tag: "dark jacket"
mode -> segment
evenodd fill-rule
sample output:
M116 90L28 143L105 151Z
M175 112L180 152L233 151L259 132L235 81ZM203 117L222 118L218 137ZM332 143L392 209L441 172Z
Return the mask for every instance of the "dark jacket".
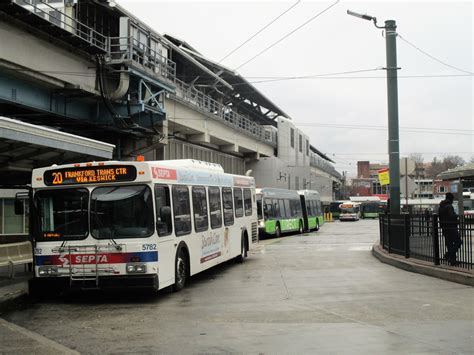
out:
M439 220L441 228L455 228L457 225L458 217L454 210L453 206L451 201L447 200L446 200L441 201L438 211L439 219Z

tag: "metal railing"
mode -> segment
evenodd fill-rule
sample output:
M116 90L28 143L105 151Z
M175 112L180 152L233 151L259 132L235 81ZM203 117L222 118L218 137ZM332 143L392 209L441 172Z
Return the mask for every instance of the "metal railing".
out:
M100 49L105 52L107 51L107 37L81 22L59 10L60 9L40 0L36 0L31 3L29 0L15 0L13 1L35 15L47 21L53 25L57 26L79 37L91 45Z
M158 52L133 37L108 37L108 47L109 61L117 62L130 61L137 63L149 69L154 73L166 78L174 82L176 74L176 64L172 61Z
M233 111L232 107L224 105L187 84L178 79L175 80L176 90L176 97L195 106L200 110L208 114L209 113L223 121L230 126L239 130L272 146L276 147L276 136L268 133L265 127L240 114Z
M474 218L469 216L464 217L460 217L458 221L448 222L439 222L438 215L426 213L393 215L388 213L379 215L380 237L380 245L390 253L394 253L426 261L431 262L435 265L451 266L470 270L474 268L473 250L474 226Z

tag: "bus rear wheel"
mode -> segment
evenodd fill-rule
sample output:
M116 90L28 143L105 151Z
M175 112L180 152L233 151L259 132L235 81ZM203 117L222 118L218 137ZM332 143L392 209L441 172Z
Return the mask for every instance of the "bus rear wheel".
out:
M304 231L303 224L300 220L299 225L299 234L303 234Z
M183 249L182 250L181 248L176 257L175 270L175 282L172 288L173 288L174 293L175 292L181 291L184 287L186 282L187 276L187 261L186 254Z
M319 228L319 222L317 219L316 224L315 231L319 231L320 226Z
M241 238L241 254L237 256L235 260L239 263L243 263L244 262L246 257L247 257L247 238L246 234L243 234Z

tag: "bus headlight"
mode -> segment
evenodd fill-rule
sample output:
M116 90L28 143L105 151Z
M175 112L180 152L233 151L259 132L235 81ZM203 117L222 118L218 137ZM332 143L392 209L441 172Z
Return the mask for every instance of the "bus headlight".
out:
M58 267L56 266L40 266L38 270L39 277L40 276L57 276L58 274Z
M260 222L259 220L259 226L260 228L264 228L265 227L265 223L262 219Z
M146 273L147 269L147 268L146 264L136 263L128 263L126 266L126 271L128 274L145 273Z

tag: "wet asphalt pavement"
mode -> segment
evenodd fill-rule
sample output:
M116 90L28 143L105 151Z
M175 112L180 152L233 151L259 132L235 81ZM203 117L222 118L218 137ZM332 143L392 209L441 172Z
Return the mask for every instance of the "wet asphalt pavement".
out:
M320 231L303 235L263 240L243 264L227 263L194 277L184 290L178 293L162 291L156 295L118 292L111 294L93 293L25 303L22 308L3 315L5 319L81 353L293 353L366 353L388 354L411 353L474 353L474 288L404 271L381 263L371 255L371 247L378 238L378 221L364 220L358 222L337 222L325 224Z

